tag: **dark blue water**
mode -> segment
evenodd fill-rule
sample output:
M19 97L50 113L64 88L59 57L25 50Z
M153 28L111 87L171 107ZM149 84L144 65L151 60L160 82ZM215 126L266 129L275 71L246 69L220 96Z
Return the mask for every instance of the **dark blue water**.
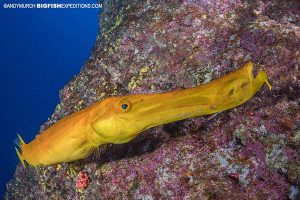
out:
M95 41L98 29L98 19L99 9L12 9L14 10L3 9L3 2L8 3L13 1L1 1L0 18L0 89L0 162L0 200L6 188L5 185L13 175L16 165L19 162L14 149L14 141L17 131L27 143L34 138L38 131L40 126L50 117L59 101L59 91L72 77L78 73L84 62L89 56ZM32 0L28 3L36 3L41 1ZM77 0L70 2L74 3L85 2Z

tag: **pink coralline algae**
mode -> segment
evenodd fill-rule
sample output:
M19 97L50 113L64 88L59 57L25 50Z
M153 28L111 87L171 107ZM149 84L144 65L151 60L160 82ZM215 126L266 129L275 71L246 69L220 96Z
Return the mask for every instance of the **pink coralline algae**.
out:
M99 34L91 55L80 72L60 92L60 102L51 118L41 128L41 132L60 119L107 97L143 93L157 93L192 87L219 78L251 60L255 63L254 72L262 69L267 72L272 88L270 92L265 86L250 100L239 107L211 116L205 116L180 121L149 129L128 143L120 145L109 145L101 148L95 156L72 163L63 163L59 170L52 166L43 167L43 173L38 173L33 169L26 169L19 165L12 180L8 183L5 199L135 199L185 199L189 200L208 199L265 199L280 200L285 199L298 200L300 192L300 89L299 85L300 49L300 0L178 0L168 1L146 0L100 0L103 5L99 22ZM78 192L78 187L85 189Z
M76 188L80 190L82 190L86 189L89 183L89 181L88 174L85 172L80 171L77 177L76 178Z

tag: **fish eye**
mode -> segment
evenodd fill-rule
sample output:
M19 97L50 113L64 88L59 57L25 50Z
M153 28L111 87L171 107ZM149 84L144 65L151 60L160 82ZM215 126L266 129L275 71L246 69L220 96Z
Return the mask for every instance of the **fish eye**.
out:
M128 108L128 104L124 103L126 104L122 104L121 107L124 111L125 110Z
M119 107L122 112L126 112L129 111L131 107L131 103L129 102L130 101L124 100L119 103Z

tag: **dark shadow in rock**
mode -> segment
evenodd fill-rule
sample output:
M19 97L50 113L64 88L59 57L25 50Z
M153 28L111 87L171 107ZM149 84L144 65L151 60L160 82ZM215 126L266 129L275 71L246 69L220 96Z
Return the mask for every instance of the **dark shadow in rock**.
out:
M130 158L152 152L153 151L157 148L159 147L162 142L162 138L153 137L148 135L148 137L139 136L131 141L127 143L123 144L111 144L103 145L97 149L87 158L82 160L81 163L88 164L86 163L94 162L98 164L103 164L108 162L115 161L127 158Z
M185 127L185 120L180 120L182 121L178 121L171 123L163 125L163 130L169 134L170 136L174 138L174 137L183 136L185 135L185 132L183 130Z

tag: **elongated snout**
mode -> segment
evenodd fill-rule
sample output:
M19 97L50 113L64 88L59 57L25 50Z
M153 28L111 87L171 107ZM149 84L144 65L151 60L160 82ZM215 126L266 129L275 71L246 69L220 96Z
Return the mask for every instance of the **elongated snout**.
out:
M219 79L213 81L209 83L192 88L174 91L167 93L149 95L140 97L139 103L136 103L136 113L137 123L142 123L145 129L159 125L188 118L219 112L241 105L252 97L261 87L265 82L271 88L267 80L267 74L263 71L259 72L256 78L253 77L253 71L252 73L253 66L251 62L249 62L241 68Z

